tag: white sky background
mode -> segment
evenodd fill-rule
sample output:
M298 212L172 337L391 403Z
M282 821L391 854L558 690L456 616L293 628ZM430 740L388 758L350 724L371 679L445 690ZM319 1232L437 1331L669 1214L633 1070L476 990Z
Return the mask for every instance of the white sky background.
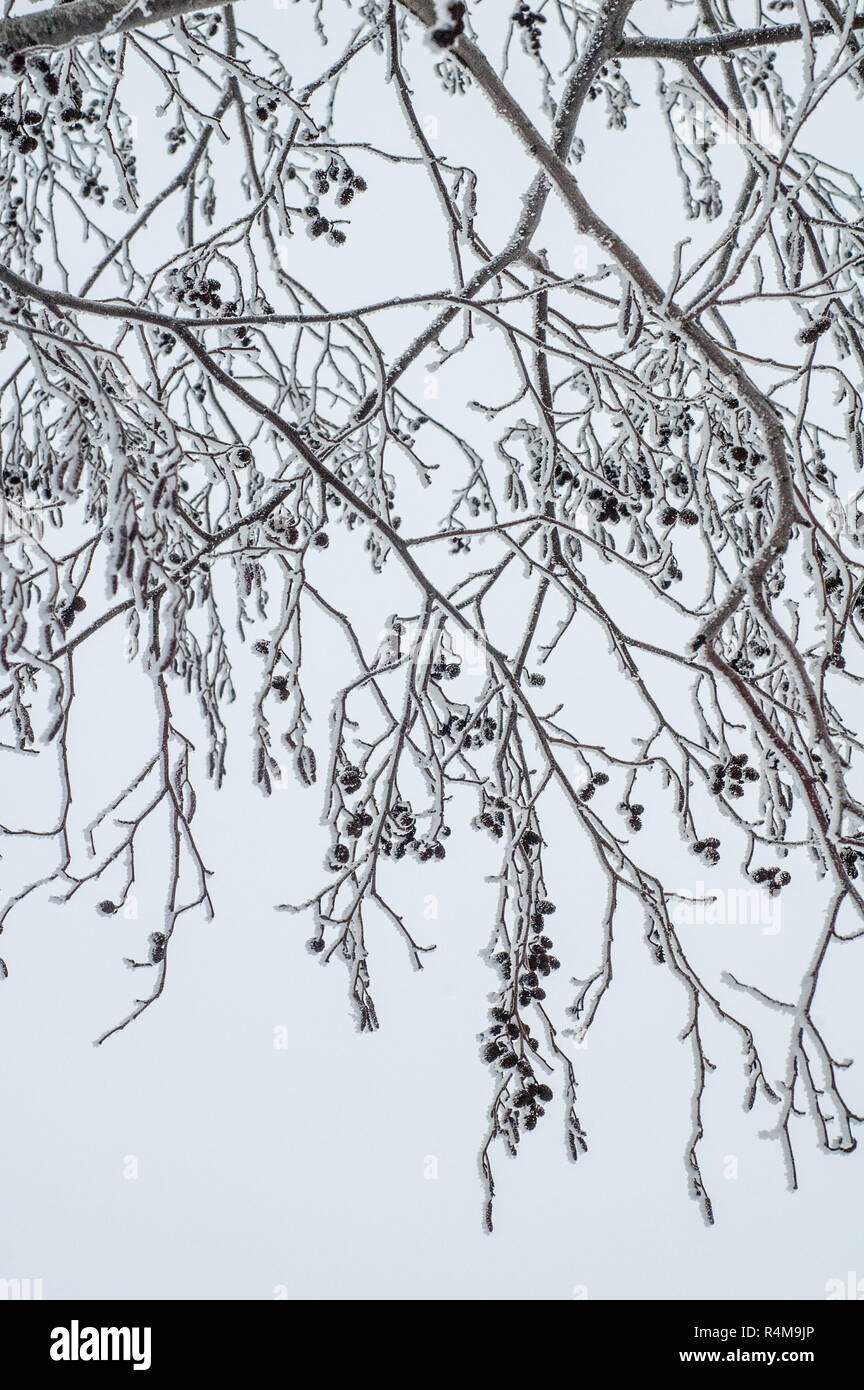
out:
M827 1281L864 1268L860 1156L817 1154L807 1121L796 1126L801 1191L786 1192L779 1145L757 1139L771 1112L741 1113L744 1079L733 1034L708 1032L707 1047L722 1079L709 1083L701 1161L717 1220L708 1231L685 1188L690 1052L675 1036L686 1021L684 994L644 949L640 916L629 908L618 925L615 983L577 1060L578 1109L590 1146L576 1167L566 1160L558 1106L523 1143L516 1163L496 1154L495 1234L484 1234L477 1156L492 1086L476 1045L493 979L481 958L494 914L496 854L484 838L455 828L445 865L405 864L395 893L422 941L438 942L419 975L388 929L373 931L373 981L381 1031L357 1036L338 959L325 969L305 951L308 922L272 909L318 887L327 834L319 826L320 792L291 785L267 802L251 787L248 718L254 676L246 672L233 711L229 778L220 796L202 795L195 824L218 910L215 923L189 916L173 936L166 994L142 1019L96 1051L90 1041L124 1013L138 980L122 967L156 925L158 845L140 893L138 922L95 913L109 880L58 909L43 896L12 916L1 946L11 974L0 990L0 1161L0 1278L42 1278L46 1297L270 1298L281 1288L291 1297L530 1298L759 1298L820 1299ZM352 203L348 244L338 251L298 236L290 246L297 274L334 307L447 286L450 273L438 206L419 168L412 197L379 159L356 154L371 191ZM660 280L669 278L674 240L690 233L695 248L714 240L719 225L685 224L668 142L656 113L653 62L627 68L641 109L625 134L606 133L601 111L589 109L579 131L588 149L579 177L599 213L630 239ZM139 676L115 662L122 633L105 629L80 663L76 751L82 825L135 765L153 717ZM418 36L409 54L417 111L437 119L436 149L479 170L479 231L493 250L509 235L532 172L515 141L476 91L452 100L441 92ZM752 927L691 927L693 958L777 987L800 971L825 894L802 864L774 935ZM549 873L556 942L584 929L586 974L603 896L594 866L564 809L553 822ZM439 405L479 448L494 437L464 400L506 397L508 358L491 333L479 328L477 345L438 373ZM340 91L344 137L404 151L408 142L378 56L367 52ZM597 678L605 645L586 627L579 670L562 662L555 679L578 693L585 738L627 740L631 715ZM864 1030L856 1016L863 942L836 955L821 985L821 1013L836 1018L835 1055L864 1057ZM244 0L237 19L279 48L284 34L305 35L288 62L298 88L338 51L322 51L300 9ZM811 123L805 145L860 173L860 109L844 86ZM309 564L325 576L342 563L355 601L368 599L369 633L400 604L392 572L380 579L338 542ZM649 814L638 848L643 863L663 855L667 880L692 889L710 874L669 835L669 817ZM564 269L577 251L565 211L552 198L536 242ZM167 175L160 129L144 103L138 159L143 184ZM331 690L345 657L322 629L318 649L309 635L312 689ZM373 319L379 341L394 354L425 319L419 309ZM640 1L633 15L647 33L676 32L676 12ZM180 209L174 203L151 234L154 265L166 253ZM569 958L549 994L561 1013L578 963ZM740 886L733 852L709 881L716 892ZM793 332L779 316L764 332L781 358ZM9 780L0 819L24 818L20 789ZM528 94L531 69L514 51L513 89ZM845 1075L851 1101L864 1102L861 1060ZM69 244L69 264L86 272L88 249ZM406 387L419 399L425 387L422 363ZM17 845L0 862L8 890ZM437 920L422 920L428 895L437 897ZM632 594L621 588L621 616L634 613ZM278 1027L287 1028L288 1048L273 1047ZM739 1175L723 1178L734 1155ZM123 1177L134 1156L138 1178Z

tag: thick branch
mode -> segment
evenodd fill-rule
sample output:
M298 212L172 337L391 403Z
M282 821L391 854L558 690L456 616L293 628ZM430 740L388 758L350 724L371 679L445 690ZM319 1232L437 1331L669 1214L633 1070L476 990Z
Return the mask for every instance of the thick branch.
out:
M107 32L122 32L187 14L219 7L224 0L141 0L137 6L130 7L127 0L74 0L26 16L10 18L0 22L0 52L10 53L34 49L59 49Z
M802 39L802 27L798 24L785 24L737 30L709 35L680 38L632 37L623 40L617 52L619 58L641 57L666 59L684 62L701 57L718 57L738 50L774 46ZM818 20L810 24L810 34L815 38L836 34L836 26L829 20ZM853 19L852 30L864 29L864 14Z

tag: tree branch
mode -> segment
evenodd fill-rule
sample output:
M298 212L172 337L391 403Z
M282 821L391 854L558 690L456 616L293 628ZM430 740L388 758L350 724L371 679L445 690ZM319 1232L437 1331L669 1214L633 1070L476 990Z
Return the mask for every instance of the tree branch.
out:
M0 21L0 51L7 54L35 49L59 49L105 33L127 31L188 14L220 7L222 0L141 0L131 10L127 0L72 0L26 16L14 17ZM738 30L713 35L679 38L632 37L624 38L617 34L608 50L620 58L662 58L678 61L723 55L738 50L771 46L797 41L803 37L800 24L785 24ZM429 28L435 23L435 12L430 0L399 0L400 4ZM812 22L809 30L813 38L836 34L836 27L830 19ZM619 9L630 10L628 6L608 6L612 28L616 25ZM852 23L852 30L864 30L864 16L859 16ZM608 43L608 34L595 31L593 38ZM598 30L606 26L598 22Z
M623 40L615 55L620 58L659 58L684 62L701 57L718 57L738 50L774 46L802 39L802 29L799 23L752 28L686 38L631 37ZM815 38L836 34L836 26L829 20L818 20L810 24L810 34ZM864 15L854 18L851 28L858 31L864 28Z
M220 7L222 0L140 0L139 4L130 8L127 0L73 0L67 4L61 4L26 16L10 18L0 22L0 52L8 54L33 49L59 49L107 32L123 32L187 14Z

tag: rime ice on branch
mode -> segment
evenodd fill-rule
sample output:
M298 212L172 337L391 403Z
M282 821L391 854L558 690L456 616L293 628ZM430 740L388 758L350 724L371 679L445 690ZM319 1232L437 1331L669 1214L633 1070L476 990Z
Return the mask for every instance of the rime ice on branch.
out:
M5 894L1 925L17 924L38 890L65 901L95 883L102 915L115 916L135 891L157 826L167 867L162 913L129 967L147 986L99 1042L138 1018L164 991L173 935L185 913L218 910L218 893L192 825L203 781L224 782L230 705L247 685L252 777L264 794L292 775L327 822L328 846L319 889L304 906L311 955L344 963L360 1029L377 1028L369 920L393 929L417 969L432 948L399 900L412 866L496 852L498 907L477 943L488 951L490 999L477 1001L480 1056L490 1073L490 1113L481 1152L490 1227L496 1142L512 1153L550 1111L560 1113L572 1158L587 1150L575 1054L611 995L624 904L641 913L646 961L676 981L693 1076L681 1123L686 1180L707 1221L714 1216L699 1157L715 1037L738 1042L742 1098L779 1142L792 1185L802 1113L826 1152L850 1152L857 1123L817 1000L823 963L863 934L861 746L854 719L864 625L861 525L864 203L856 177L809 150L805 132L820 104L848 102L862 86L861 19L851 4L780 25L770 3L753 29L735 29L716 0L676 8L677 38L650 38L637 29L631 0L486 13L487 7L418 1L296 5L280 16L280 50L256 36L254 0L226 8L78 1L0 22L0 329L6 365L0 388L0 685L3 749L23 779L56 764L59 812L49 825L3 820L4 860L27 841L50 845L52 865ZM672 824L704 874L740 861L745 881L775 901L798 875L825 881L826 907L794 991L697 964L656 834ZM117 663L135 662L155 712L153 750L81 830L73 813L88 793L70 753L79 672L96 636L114 633ZM666 130L684 217L653 272L641 258L639 228L607 225L586 198L579 175L642 130L646 63L656 77L655 126ZM503 149L521 148L532 164L513 227L491 226L483 207L501 166L473 169L417 103L416 88L440 104L492 102ZM628 714L620 736L592 739L576 678L597 634L607 658L590 676ZM416 256L401 215L422 188L434 199L449 278L432 283L425 248ZM551 846L564 805L571 862L602 880L606 906L586 921ZM394 259L392 294L333 291L358 234L376 280ZM556 199L593 257L574 271L546 236ZM386 150L365 136L359 94L372 84L395 129ZM323 631L353 667L319 708ZM782 1017L786 1055L770 1056L758 1018ZM766 356L758 318L770 310L779 323L777 357ZM166 153L140 138L140 109L148 103ZM451 395L423 389L418 369L430 362ZM371 589L344 582L362 563ZM411 292L396 276L414 256Z

